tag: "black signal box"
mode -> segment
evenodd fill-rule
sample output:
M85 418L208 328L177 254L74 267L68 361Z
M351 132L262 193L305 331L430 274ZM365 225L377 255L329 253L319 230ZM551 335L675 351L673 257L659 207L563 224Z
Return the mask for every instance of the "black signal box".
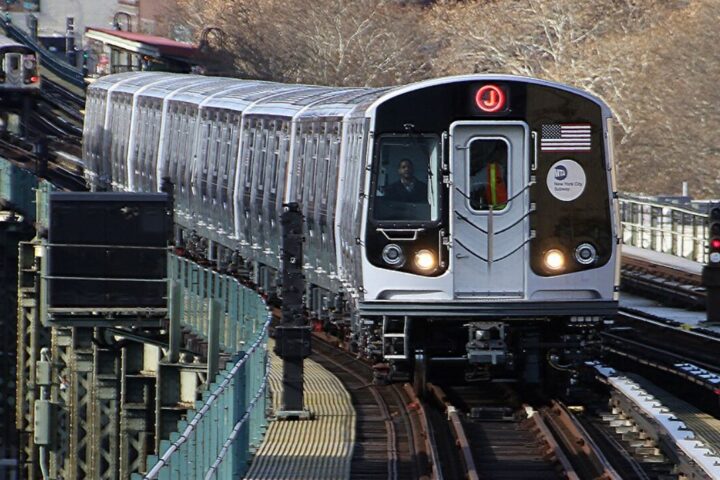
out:
M127 193L74 193L56 192L50 194L46 277L49 309L120 309L165 308L167 300L167 246L172 234L172 214L167 194Z

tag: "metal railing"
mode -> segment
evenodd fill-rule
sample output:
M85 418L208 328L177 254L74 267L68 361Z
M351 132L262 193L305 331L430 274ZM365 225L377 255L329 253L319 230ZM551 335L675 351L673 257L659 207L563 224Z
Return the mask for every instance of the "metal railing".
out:
M624 244L669 254L702 263L707 262L707 214L691 206L682 206L653 200L623 196L620 200L620 216L623 230L622 237Z
M232 355L231 361L215 375L209 375L214 379L193 409L188 410L186 419L178 422L176 431L168 439L160 442L160 454L148 457L146 475L134 474L131 479L209 479L241 478L248 468L252 447L260 444L266 423L266 390L268 378L267 342L270 311L257 293L243 286L234 278L220 274L177 256L171 255L169 265L172 282L170 305L172 319L182 319L182 324L208 339L208 371L213 372L212 361L217 362L218 355L212 350L219 349Z

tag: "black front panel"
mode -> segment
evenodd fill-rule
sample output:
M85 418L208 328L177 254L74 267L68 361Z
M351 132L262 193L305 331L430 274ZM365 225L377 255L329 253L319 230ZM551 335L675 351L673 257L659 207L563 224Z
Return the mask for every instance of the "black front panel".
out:
M604 136L605 129L601 106L593 100L569 91L542 84L503 80L499 81L465 81L443 84L409 92L388 100L378 107L374 132L376 141L384 136L407 133L442 136L455 121L518 120L527 123L538 145L531 145L530 154L537 159L536 169L529 173L537 179L530 196L536 207L530 223L537 236L531 243L531 268L538 275L554 275L598 267L610 260L613 245ZM374 265L384 267L379 255L374 250L383 240L375 231L386 223L369 214L367 234L368 256ZM448 189L441 184L441 209L440 222L426 222L426 234L431 231L437 234L448 225ZM551 249L562 251L568 261L560 272L546 269L543 255ZM590 243L597 253L593 262L584 265L574 259L575 249L583 243ZM376 190L381 160L375 150L371 192ZM448 164L446 147L442 165Z

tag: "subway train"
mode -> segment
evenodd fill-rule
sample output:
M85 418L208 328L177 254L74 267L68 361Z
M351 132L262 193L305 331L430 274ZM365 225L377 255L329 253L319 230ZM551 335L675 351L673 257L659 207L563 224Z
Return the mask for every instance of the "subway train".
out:
M339 333L358 354L375 361L379 375L422 383L431 369L449 365L472 381L516 379L536 384L553 371L570 378L597 342L597 331L616 313L619 277L618 222L610 110L600 99L575 88L544 80L506 75L471 75L442 78L389 88L341 88L150 72L104 76L88 87L83 150L86 178L92 191L160 191L166 178L173 184L177 244L225 270L241 272L269 296L277 292L281 240L280 219L284 204L298 202L304 217L304 271L307 287L305 302L310 317Z
M38 55L33 49L17 42L5 36L0 35L0 61L2 65L0 69L0 97L8 100L17 99L19 94L23 95L28 93L35 94L39 92L41 83L39 71Z

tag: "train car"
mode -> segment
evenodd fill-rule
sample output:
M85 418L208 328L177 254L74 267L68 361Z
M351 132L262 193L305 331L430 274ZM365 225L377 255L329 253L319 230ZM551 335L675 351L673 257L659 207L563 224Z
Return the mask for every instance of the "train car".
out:
M617 311L619 257L610 110L600 99L572 87L537 79L503 75L471 75L436 79L394 88L336 88L157 73L130 73L105 77L89 87L84 154L91 188L155 192L165 176L175 185L177 240L222 268L240 264L262 292L275 293L280 265L279 217L283 203L298 202L305 217L306 304L311 316L339 329L359 353L387 366L388 375L400 378L411 374L420 385L430 364L457 364L471 381L512 377L538 383L550 372L572 372L596 340L597 329Z
M27 93L34 94L39 92L41 83L39 71L39 61L37 53L31 48L17 42L7 37L0 35L0 94L3 98L13 99L18 97L10 94Z

